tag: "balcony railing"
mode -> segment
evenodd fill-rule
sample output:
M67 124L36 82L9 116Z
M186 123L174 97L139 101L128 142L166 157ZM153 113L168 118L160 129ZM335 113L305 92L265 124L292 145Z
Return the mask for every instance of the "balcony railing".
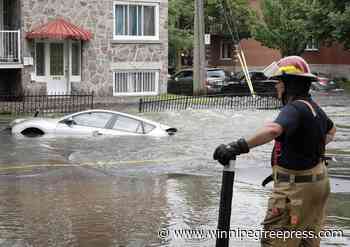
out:
M21 61L21 51L20 34L20 30L13 31L9 31L1 30L0 33L0 64L9 63L20 63Z

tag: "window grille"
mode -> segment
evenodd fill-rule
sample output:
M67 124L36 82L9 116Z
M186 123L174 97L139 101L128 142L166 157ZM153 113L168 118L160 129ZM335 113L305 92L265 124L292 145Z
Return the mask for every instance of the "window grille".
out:
M158 93L159 71L115 71L114 74L114 80L113 91L114 89L113 95L154 95Z

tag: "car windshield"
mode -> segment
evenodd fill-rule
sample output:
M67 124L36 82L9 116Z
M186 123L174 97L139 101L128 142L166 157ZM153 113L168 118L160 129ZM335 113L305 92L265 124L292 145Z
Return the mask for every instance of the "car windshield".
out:
M208 70L207 73L207 77L214 77L221 78L225 77L225 72L222 70Z
M236 78L238 78L240 80L246 79L245 78L245 76L243 72L242 71L237 73L236 72L236 76L235 74Z
M193 72L189 70L185 71L178 72L175 76L175 77L180 78L192 77Z
M251 79L252 80L264 80L269 79L261 72L257 72L251 71L250 73L249 71L249 75ZM237 75L237 78L239 78L239 80L245 81L246 79L245 74L243 72L239 72Z
M250 74L251 78L254 80L265 80L268 78L261 72L254 72Z

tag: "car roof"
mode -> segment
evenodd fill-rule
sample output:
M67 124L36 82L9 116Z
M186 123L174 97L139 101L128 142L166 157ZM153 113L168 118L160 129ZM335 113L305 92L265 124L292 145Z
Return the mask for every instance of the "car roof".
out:
M206 71L226 71L225 69L221 68L205 68ZM185 69L182 69L176 72L175 74L182 72L186 72L188 71L193 72L193 69L189 68Z
M225 70L222 68L207 68L207 71L211 71L220 70Z
M121 112L108 110L100 109L93 109L91 110L87 110L78 112L68 115L65 116L59 119L59 121L60 121L67 118L72 117L76 115L82 114L84 113L101 112L116 114L135 119L146 122L157 125L159 124L155 122L150 120L146 119L133 115Z

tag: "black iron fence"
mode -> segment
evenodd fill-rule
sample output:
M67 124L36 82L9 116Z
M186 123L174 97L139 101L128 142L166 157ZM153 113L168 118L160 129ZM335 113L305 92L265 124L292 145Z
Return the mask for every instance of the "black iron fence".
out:
M167 95L147 97L141 98L139 102L139 112L149 112L172 111L191 109L208 109L237 110L256 109L260 110L269 109L277 109L281 107L281 102L276 97L276 93L266 93L253 96L246 94L228 94L212 95L190 96L171 96Z
M93 100L94 96L93 92L88 94L53 94L49 95L43 94L34 94L12 95L0 95L0 113L7 114L29 114L37 112L41 114L54 113L68 113L73 112L80 111L93 108L94 104Z

